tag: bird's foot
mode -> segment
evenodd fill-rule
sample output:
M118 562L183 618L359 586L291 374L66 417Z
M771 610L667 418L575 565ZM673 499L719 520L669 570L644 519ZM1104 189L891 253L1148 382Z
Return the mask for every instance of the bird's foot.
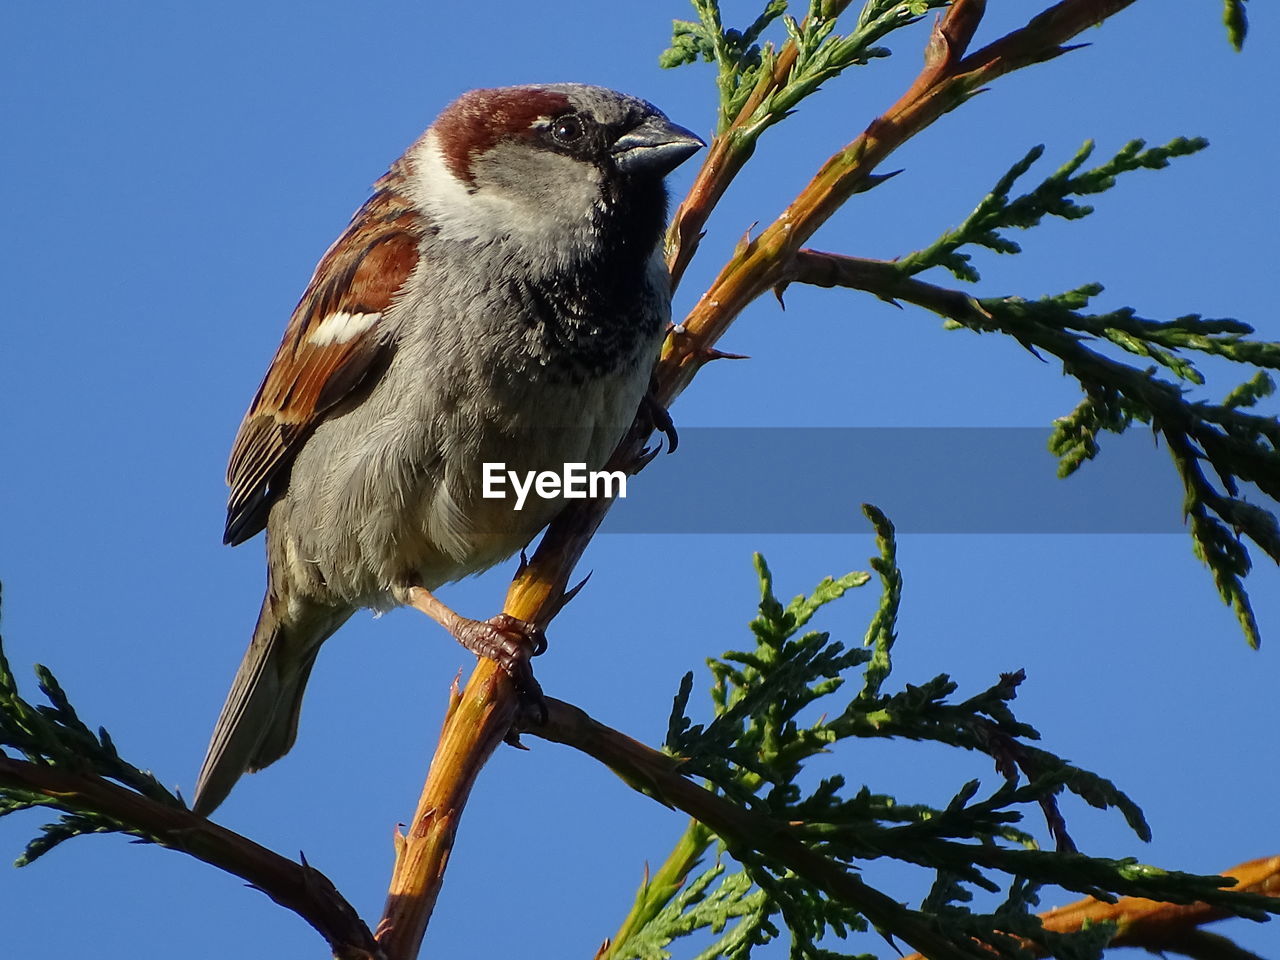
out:
M512 680L517 696L517 716L507 742L521 747L516 731L531 726L540 726L546 723L548 714L541 687L533 673L530 659L545 652L547 645L545 635L540 628L505 614L500 614L485 621L459 617L451 632L463 647L476 655L492 660L502 668Z
M546 722L547 712L540 686L533 673L530 660L546 651L547 645L545 634L540 628L505 614L481 621L461 616L439 601L428 591L420 587L413 587L408 592L407 603L439 622L468 652L495 662L511 678L519 701L520 721L523 726L530 722L540 725Z
M450 631L462 646L474 654L494 661L510 676L521 699L535 701L545 715L541 689L533 674L530 659L545 652L548 643L541 629L506 614L500 614L483 622L458 616Z

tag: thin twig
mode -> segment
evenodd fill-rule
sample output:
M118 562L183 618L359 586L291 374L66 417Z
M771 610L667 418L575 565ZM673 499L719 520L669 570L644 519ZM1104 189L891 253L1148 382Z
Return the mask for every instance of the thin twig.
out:
M57 767L0 757L0 784L13 789L30 791L65 801L66 809L86 808L121 823L138 827L147 837L238 876L276 902L298 914L325 938L338 960L384 960L384 955L367 927L326 876L309 865L293 861L189 811L155 801L136 792L96 776L71 773Z
M671 255L668 262L674 288L678 286L699 245L704 227L712 212L736 176L753 154L754 146L743 148L739 142L741 132L768 97L785 85L799 55L799 48L794 38L785 42L775 58L772 71L762 74L732 123L712 139L705 158L688 192L674 213L666 236ZM850 0L837 0L827 15L835 17L849 5Z

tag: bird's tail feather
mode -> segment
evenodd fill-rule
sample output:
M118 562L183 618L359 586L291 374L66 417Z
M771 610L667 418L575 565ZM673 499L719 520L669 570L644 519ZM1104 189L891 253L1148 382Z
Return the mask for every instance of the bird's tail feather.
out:
M345 621L346 615L326 616L318 623L309 619L305 625L283 623L272 608L269 591L247 652L241 663L214 730L197 782L192 808L206 817L222 802L243 773L260 770L282 757L294 744L303 693L321 643Z

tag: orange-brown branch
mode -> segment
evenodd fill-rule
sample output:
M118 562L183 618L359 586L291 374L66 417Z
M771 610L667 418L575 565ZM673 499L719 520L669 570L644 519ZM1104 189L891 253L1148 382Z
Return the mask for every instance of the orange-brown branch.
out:
M1020 68L1055 57L1068 49L1063 44L1090 26L1132 4L1136 0L1062 0L1019 29L965 57L964 53L982 4L974 0L958 0L934 27L924 68L906 93L851 143L828 160L790 206L754 240L744 245L723 269L683 324L688 335L668 339L661 368L659 400L667 403L686 386L700 365L697 356L715 343L743 308L783 279L793 256L824 222L852 195L867 186L876 168L899 147L991 81Z
M452 700L431 767L412 822L397 845L397 855L384 912L375 936L389 960L416 957L443 880L461 813L482 767L510 730L516 704L508 676L492 661L482 659L464 693Z

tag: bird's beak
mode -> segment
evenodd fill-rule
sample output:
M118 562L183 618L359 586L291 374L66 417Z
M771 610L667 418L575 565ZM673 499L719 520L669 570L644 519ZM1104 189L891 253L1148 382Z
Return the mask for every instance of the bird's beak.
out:
M696 135L660 116L653 116L614 141L612 152L617 169L626 174L641 173L659 177L664 176L704 146L704 141Z

